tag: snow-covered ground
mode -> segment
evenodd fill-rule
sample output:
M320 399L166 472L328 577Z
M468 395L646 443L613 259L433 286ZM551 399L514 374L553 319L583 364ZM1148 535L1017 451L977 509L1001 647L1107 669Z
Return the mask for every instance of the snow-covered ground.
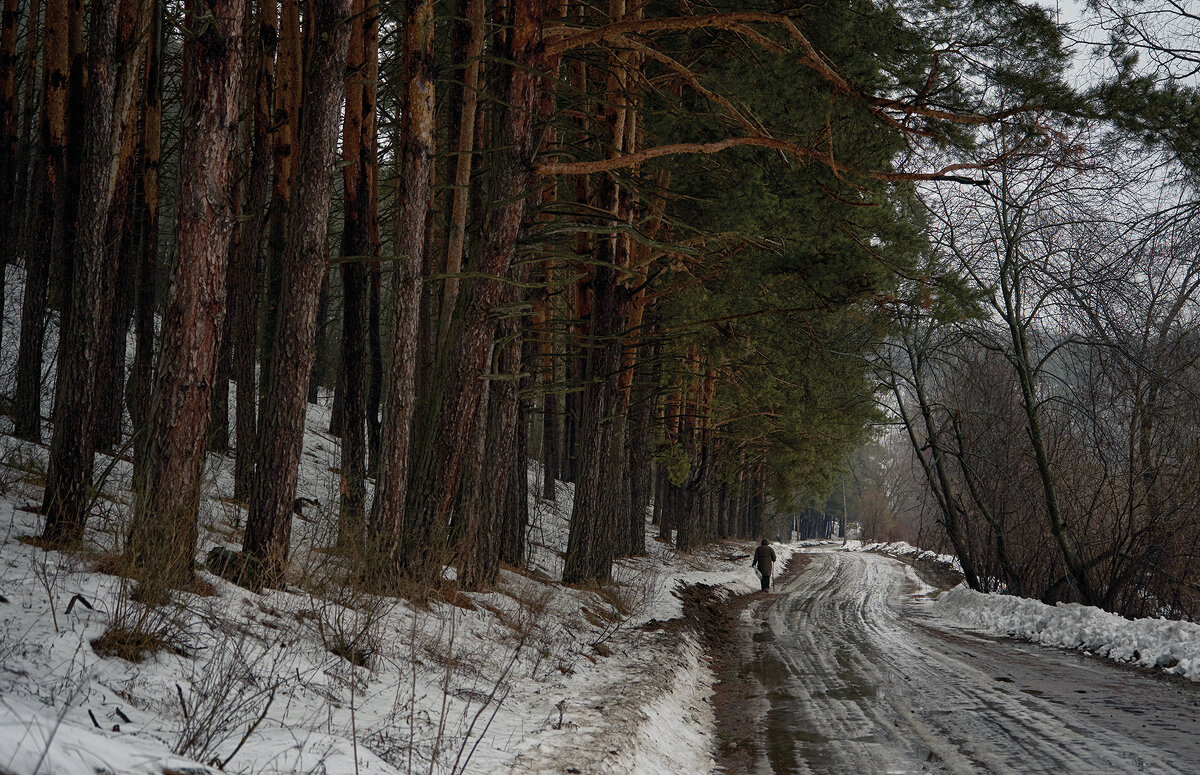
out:
M978 593L963 585L938 596L937 612L969 627L1000 635L1081 651L1085 653L1150 668L1200 681L1200 624L1151 618L1133 620L1089 606L1073 603L1059 603L1053 606L1034 600L1008 595ZM918 548L904 542L866 544L849 548L905 558L931 561L962 571L957 558Z
M572 491L560 482L556 503L531 498L530 561L526 569L503 568L495 591L446 595L424 606L327 583L343 561L326 550L335 537L337 440L325 433L327 409L310 408L299 492L321 504L294 527L292 584L257 595L201 570L215 594L179 593L171 605L151 610L132 600L132 583L110 573L130 510L129 464L100 455L96 467L102 491L89 524L89 550L78 553L45 552L26 541L40 532L39 504L47 456L45 447L0 436L0 772L16 775L189 772L300 773L562 773L574 765L587 772L698 773L712 771L713 718L707 700L713 678L689 630L661 624L683 614L674 590L683 583L724 584L733 595L757 590L747 543L718 544L681 556L648 535L649 556L617 563L615 585L588 591L555 584L561 569ZM239 547L245 511L231 500L232 459L211 455L204 476L199 562L213 546ZM115 625L159 635L168 646L136 662L97 653L91 644ZM776 547L785 562L792 547Z
M1007 595L983 594L962 586L940 595L937 610L969 626L995 633L1049 645L1073 649L1119 661L1152 668L1200 681L1200 624L1156 619L1131 620L1096 608L1075 603L1061 603L1051 606L1038 601Z
M956 556L947 554L940 554L929 550L921 549L903 541L886 543L863 543L856 541L851 541L847 543L847 550L871 552L913 560L921 560L940 564L953 569L961 573L961 564Z

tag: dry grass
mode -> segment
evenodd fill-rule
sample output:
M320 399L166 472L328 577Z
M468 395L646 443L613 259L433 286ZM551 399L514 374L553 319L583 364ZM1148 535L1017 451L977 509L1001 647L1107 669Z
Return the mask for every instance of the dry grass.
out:
M168 640L162 632L151 631L139 626L114 625L109 627L103 635L91 641L92 649L100 656L117 657L133 663L140 663L148 656L152 656L162 650L184 656L189 654L179 643Z

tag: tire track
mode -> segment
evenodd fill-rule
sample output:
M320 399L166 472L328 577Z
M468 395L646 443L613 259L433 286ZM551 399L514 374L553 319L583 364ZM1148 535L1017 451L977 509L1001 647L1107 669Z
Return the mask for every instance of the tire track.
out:
M738 649L727 649L721 680L740 680L741 712L753 719L731 730L726 721L740 709L717 707L718 731L724 749L737 751L740 759L718 756L725 772L793 774L874 773L1054 773L1193 773L1200 761L1200 690L1061 651L968 633L939 620L912 569L900 562L876 555L819 550L811 553L803 573L782 581L776 594L758 597L739 611Z

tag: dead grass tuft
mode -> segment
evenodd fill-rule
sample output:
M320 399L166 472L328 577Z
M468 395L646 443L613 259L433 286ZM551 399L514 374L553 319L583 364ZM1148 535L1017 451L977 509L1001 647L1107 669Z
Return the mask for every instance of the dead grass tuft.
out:
M146 657L165 651L182 656L188 656L188 652L179 644L167 640L162 633L127 626L113 625L99 637L91 641L92 650L100 656L121 658L132 663L141 663Z

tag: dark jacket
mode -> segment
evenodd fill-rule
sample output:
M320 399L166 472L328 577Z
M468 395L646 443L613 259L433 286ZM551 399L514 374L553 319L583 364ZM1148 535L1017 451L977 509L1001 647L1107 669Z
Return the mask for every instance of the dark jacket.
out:
M776 559L776 555L771 547L767 545L759 545L755 551L752 565L756 566L763 575L768 576L771 574L772 566Z

